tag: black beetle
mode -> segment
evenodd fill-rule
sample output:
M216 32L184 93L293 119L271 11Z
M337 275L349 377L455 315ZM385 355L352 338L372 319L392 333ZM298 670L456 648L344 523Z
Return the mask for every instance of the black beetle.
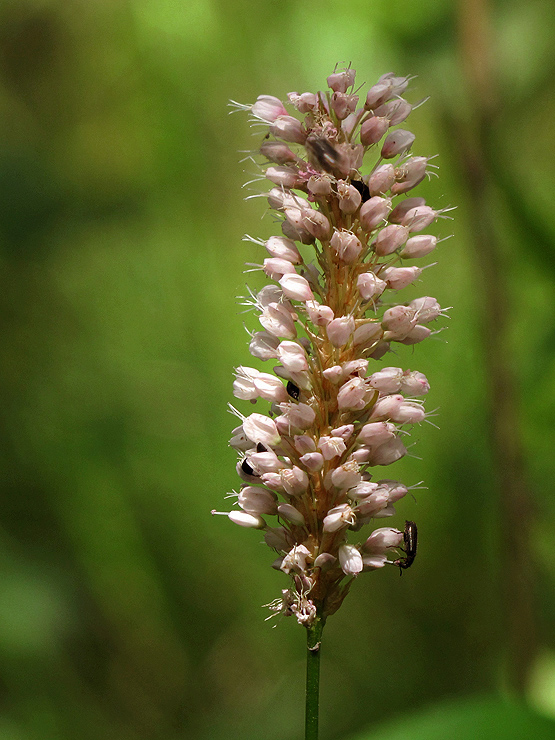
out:
M395 560L393 564L397 566L401 569L407 569L412 565L416 556L417 546L417 526L415 522L411 521L406 521L404 531L404 548L401 548L405 555L406 556Z

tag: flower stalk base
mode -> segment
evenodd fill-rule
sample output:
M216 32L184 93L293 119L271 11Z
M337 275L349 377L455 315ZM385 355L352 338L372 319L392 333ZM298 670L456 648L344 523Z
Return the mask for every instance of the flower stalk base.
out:
M324 624L324 620L319 614L313 623L307 629L307 662L306 687L305 740L318 740L319 702L320 660L322 635Z

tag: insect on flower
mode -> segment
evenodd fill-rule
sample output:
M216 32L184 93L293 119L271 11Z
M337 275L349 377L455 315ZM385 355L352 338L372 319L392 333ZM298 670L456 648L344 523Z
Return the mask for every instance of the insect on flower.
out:
M417 546L417 526L415 522L411 521L406 521L404 531L404 548L401 548L405 554L405 557L394 560L394 565L398 566L401 569L407 569L412 565L416 556Z

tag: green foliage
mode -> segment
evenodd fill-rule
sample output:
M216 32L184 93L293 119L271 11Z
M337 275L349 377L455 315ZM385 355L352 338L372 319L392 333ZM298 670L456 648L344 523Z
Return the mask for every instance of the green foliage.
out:
M405 740L408 736L414 740L474 740L477 736L482 740L497 740L501 737L507 740L548 740L555 735L555 722L529 710L524 706L496 698L484 697L442 703L429 707L425 710L384 725L377 729L356 736L353 740Z

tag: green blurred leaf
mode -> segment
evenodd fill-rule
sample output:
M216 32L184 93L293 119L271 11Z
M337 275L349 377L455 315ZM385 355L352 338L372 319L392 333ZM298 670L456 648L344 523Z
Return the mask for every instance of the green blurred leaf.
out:
M493 697L480 697L436 704L425 710L392 722L384 724L377 730L370 730L354 737L353 740L474 740L478 737L482 740L533 740L551 740L555 735L555 722L532 711L523 705Z

